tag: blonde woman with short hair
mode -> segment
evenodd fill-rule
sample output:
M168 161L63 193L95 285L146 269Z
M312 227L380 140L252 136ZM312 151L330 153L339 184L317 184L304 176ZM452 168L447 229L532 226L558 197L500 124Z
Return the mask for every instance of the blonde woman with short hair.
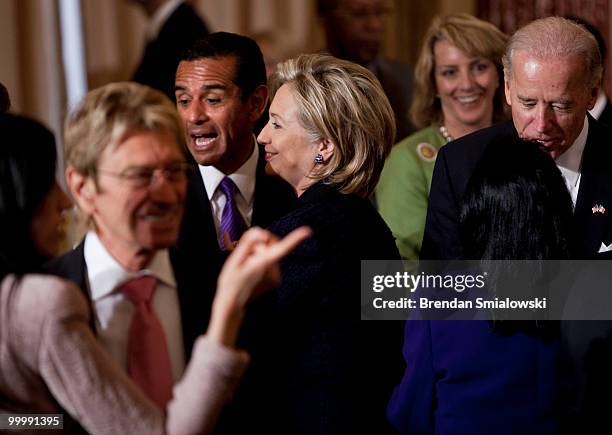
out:
M442 18L436 16L427 32L415 70L415 96L412 103L411 116L414 123L420 130L398 143L393 149L385 165L376 193L379 211L393 232L401 255L406 259L418 259L420 252L433 169L438 151L447 142L491 125L506 118L504 108L502 58L508 37L491 24L467 14L454 14Z
M396 366L401 374L401 324L397 336L378 326L396 326L394 322L368 322L362 327L359 321L360 272L361 260L376 259L400 259L390 230L367 199L373 190L395 135L394 114L378 80L366 69L354 63L323 55L314 54L300 56L280 64L271 79L272 100L269 121L257 139L264 146L268 169L278 174L294 188L299 199L293 211L267 228L281 237L301 225L311 226L314 235L282 263L283 282L275 294L274 332L265 337L274 349L264 370L252 375L263 382L255 392L267 387L269 397L279 399L265 406L281 416L268 428L267 433L386 433L385 406L393 385L393 356L397 357Z

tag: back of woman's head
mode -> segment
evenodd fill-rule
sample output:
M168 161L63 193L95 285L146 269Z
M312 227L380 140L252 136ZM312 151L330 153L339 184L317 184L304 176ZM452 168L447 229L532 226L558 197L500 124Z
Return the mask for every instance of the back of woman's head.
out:
M23 273L35 270L43 260L34 245L31 235L32 217L42 203L54 184L55 180L56 148L53 134L40 123L24 117L5 113L0 115L0 136L2 143L0 147L0 241L0 277L9 272Z
M551 157L539 145L512 138L507 138L489 147L480 160L469 182L461 205L460 232L466 258L473 259L499 260L564 259L569 258L572 211L571 199L561 174Z

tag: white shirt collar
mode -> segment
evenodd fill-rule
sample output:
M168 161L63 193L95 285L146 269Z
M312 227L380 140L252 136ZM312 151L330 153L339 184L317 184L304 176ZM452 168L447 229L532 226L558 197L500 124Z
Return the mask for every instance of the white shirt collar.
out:
M600 90L597 99L593 108L589 111L590 115L594 117L595 119L599 119L599 118L604 110L608 102L605 92L601 89Z
M589 127L588 122L588 118L585 116L582 130L574 142L565 152L555 159L556 165L574 172L580 172L583 151L587 140Z
M113 293L120 284L132 278L143 275L152 275L169 286L176 287L176 283L170 261L169 254L167 249L161 250L157 252L150 263L147 268L137 272L132 272L127 270L114 259L104 246L97 235L94 231L89 231L86 235L84 249L84 255L87 267L87 271L92 300L95 301Z
M158 35L163 25L167 20L174 12L180 5L185 0L168 0L159 7L149 21L146 28L146 32L147 40L151 41L155 39Z
M585 116L583 128L573 144L562 154L558 157L555 161L564 179L572 200L573 206L576 206L580 186L581 174L581 168L582 156L588 135L588 118Z
M228 175L236 185L240 193L248 204L252 204L255 186L255 180L259 151L258 145L254 137L253 139L254 143L253 151L251 155L244 164L233 173ZM208 166L198 165L205 187L209 200L211 200L218 186L226 175L213 166Z

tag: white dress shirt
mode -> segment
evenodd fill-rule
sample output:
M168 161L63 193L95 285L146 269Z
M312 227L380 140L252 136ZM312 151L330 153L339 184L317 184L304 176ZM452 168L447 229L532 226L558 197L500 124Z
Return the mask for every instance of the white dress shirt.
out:
M243 218L247 227L251 226L255 185L256 173L259 151L257 143L254 138L254 148L252 154L244 164L236 171L228 176L237 186L237 191L234 199L238 210ZM219 240L219 229L223 211L226 201L226 197L218 188L222 180L226 175L213 166L206 166L198 165L210 203L217 236L217 240Z
M185 368L185 360L180 308L174 275L167 250L158 251L147 268L136 273L125 269L109 254L94 231L89 231L85 237L84 254L87 267L87 275L94 311L95 323L99 342L127 372L127 352L129 329L133 312L133 303L117 288L123 283L132 278L143 275L153 275L159 280L153 296L153 309L158 317L165 334L172 367L173 378L176 383L181 377Z
M589 126L587 117L585 116L583 127L580 133L573 144L565 152L555 159L557 166L560 170L565 181L572 199L573 205L575 208L580 185L582 156L587 139Z

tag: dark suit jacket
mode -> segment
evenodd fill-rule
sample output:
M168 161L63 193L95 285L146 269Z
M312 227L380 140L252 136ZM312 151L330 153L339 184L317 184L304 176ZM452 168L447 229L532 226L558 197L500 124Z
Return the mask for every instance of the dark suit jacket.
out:
M253 358L250 372L235 396L234 425L225 433L312 434L386 433L391 429L386 421L384 410L393 385L401 374L401 322L359 322L360 259L400 259L391 231L368 201L352 195L345 195L324 184L316 184L301 195L294 210L270 226L270 230L281 237L304 224L310 226L315 233L281 263L282 285L264 298L268 306L268 321L258 325L259 331L246 346Z
M601 123L609 127L612 127L612 104L609 103L611 102L607 102L606 106L601 114L597 120Z
M448 144L440 150L436 161L429 198L429 202L421 258L426 259L452 259L461 258L462 254L458 233L460 203L471 175L481 155L488 146L495 146L501 136L517 136L513 123L509 121L465 136ZM589 133L583 154L580 186L574 216L574 240L576 245L573 254L574 258L608 258L609 253L602 255L597 253L602 242L608 244L612 242L611 213L593 213L591 209L595 204L602 205L608 210L612 205L612 151L608 143L612 135L612 131L589 116Z
M192 44L197 38L205 36L209 33L205 24L191 6L183 3L173 12L162 26L158 35L155 39L147 43L141 62L133 76L134 81L162 91L174 102L174 85L175 75L180 59L181 52Z
M562 422L560 428L563 433L595 433L591 429L608 423L608 412L603 407L612 389L612 371L608 370L612 362L612 322L562 321L563 356L560 360L560 399ZM460 202L471 174L479 158L488 146L496 146L497 139L505 135L517 136L512 122L507 122L471 134L448 144L440 150L434 170L421 258L432 259L446 259L461 258L462 252L458 234ZM589 131L582 159L581 180L574 214L573 233L573 257L579 259L609 259L611 253L598 253L601 243L610 244L612 240L611 212L594 213L591 208L597 204L612 211L612 149L609 145L612 130L588 116Z

